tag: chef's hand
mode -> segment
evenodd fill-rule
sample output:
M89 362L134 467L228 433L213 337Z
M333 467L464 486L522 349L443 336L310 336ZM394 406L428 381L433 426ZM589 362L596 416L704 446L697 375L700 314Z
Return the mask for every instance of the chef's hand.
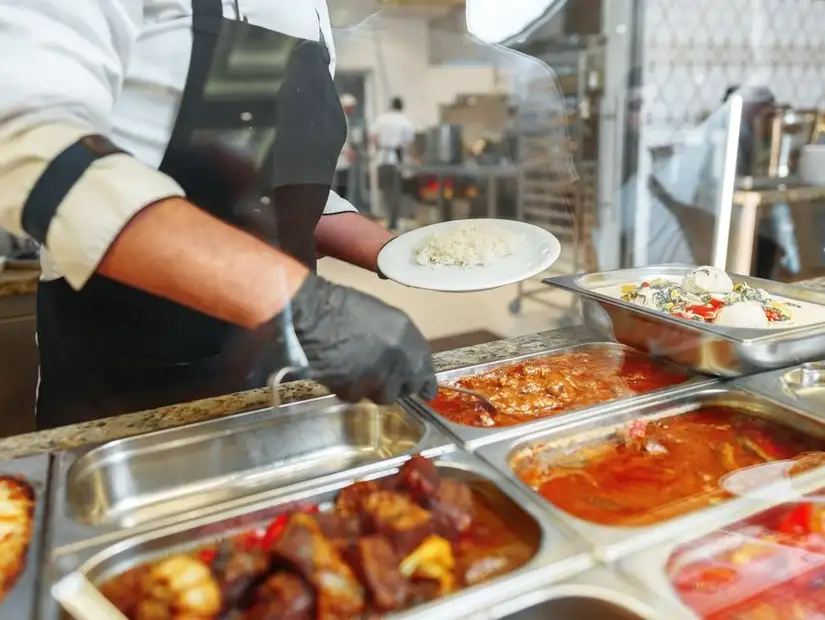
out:
M389 404L401 397L417 394L428 400L435 398L437 387L432 359L428 344L421 333L404 313L356 290L332 284L310 273L292 299L292 318L295 332L309 361L309 377L321 383L343 400L355 402L365 398L379 404Z

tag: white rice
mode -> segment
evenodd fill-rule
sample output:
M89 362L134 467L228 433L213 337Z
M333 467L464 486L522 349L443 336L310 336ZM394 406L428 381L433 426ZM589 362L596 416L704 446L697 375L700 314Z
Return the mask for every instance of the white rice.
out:
M444 232L434 234L415 250L415 258L418 264L424 266L459 266L465 268L486 266L512 254L518 240L518 236L503 228L484 223L472 223L454 227Z

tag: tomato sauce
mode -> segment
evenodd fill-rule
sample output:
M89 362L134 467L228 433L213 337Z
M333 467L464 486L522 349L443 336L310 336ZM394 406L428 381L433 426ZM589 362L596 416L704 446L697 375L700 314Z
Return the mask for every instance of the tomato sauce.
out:
M636 395L684 382L689 378L685 372L672 366L663 364L641 353L610 349L568 353L533 359L497 368L487 372L459 379L455 385L476 391L485 396L496 406L496 414L490 414L472 396L441 389L430 405L436 412L454 423L479 427L500 427L514 425L558 414L578 408Z
M717 483L727 473L746 467L777 460L792 459L805 452L825 450L825 441L764 420L740 410L719 406L708 406L689 413L653 421L636 421L624 428L608 441L581 448L573 454L532 461L518 472L521 478L557 507L581 519L604 525L640 526L654 524L724 500L727 496Z

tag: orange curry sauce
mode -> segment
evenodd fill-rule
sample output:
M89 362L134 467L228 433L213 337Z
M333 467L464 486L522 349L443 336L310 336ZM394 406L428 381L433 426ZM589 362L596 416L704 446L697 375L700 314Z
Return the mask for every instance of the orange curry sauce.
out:
M568 411L573 409L648 392L684 382L689 378L687 374L672 366L662 364L643 354L612 349L569 353L531 359L520 363L503 366L484 373L459 379L455 385L477 391L493 402L497 409L495 414L487 413L473 397L442 389L429 405L438 413L452 422L477 427L498 427L514 425Z
M729 407L708 406L689 413L649 422L642 420L631 423L609 441L579 448L570 454L560 454L557 459L546 455L542 461L534 457L520 469L519 476L557 507L579 518L598 524L632 526L654 524L724 500L728 496L718 486L719 477L738 469L771 461L795 458L803 452L825 450L825 442Z

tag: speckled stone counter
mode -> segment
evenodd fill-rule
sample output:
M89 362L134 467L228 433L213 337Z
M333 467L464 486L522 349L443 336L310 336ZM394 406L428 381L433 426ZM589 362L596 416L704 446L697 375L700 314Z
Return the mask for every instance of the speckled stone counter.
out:
M20 270L8 269L0 272L0 298L33 293L37 290L38 279L40 274L39 270Z
M55 452L87 444L96 443L202 421L270 406L272 397L268 389L260 389L125 415L46 431L15 436L0 440L0 461L43 452ZM504 340L442 353L435 355L437 369L443 370L535 352L593 341L596 337L584 327L571 327L542 333ZM323 388L311 382L294 382L280 387L281 399L283 403L304 400L326 394Z

